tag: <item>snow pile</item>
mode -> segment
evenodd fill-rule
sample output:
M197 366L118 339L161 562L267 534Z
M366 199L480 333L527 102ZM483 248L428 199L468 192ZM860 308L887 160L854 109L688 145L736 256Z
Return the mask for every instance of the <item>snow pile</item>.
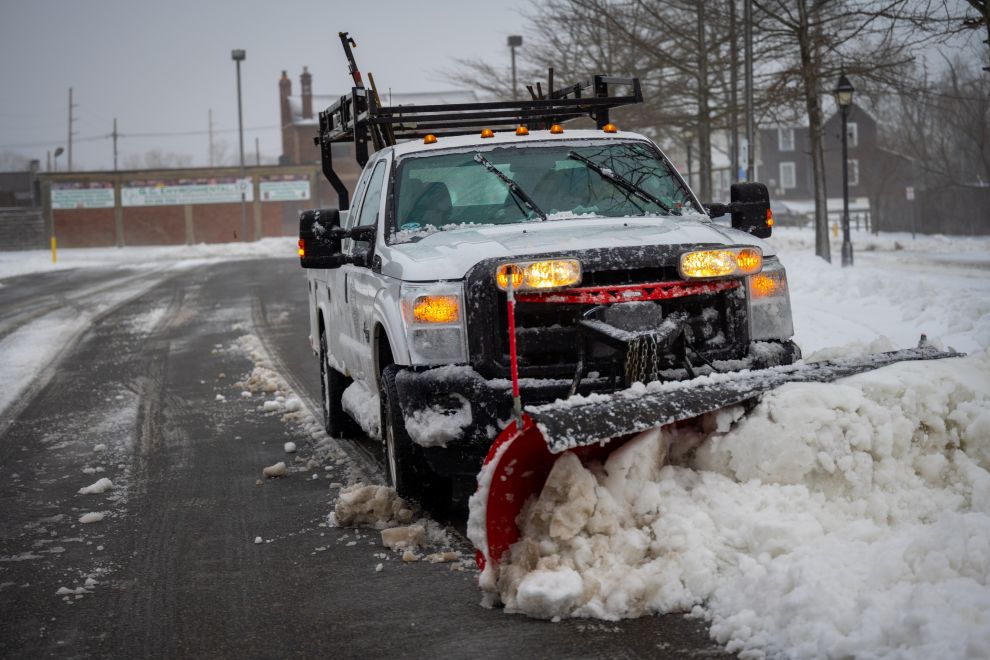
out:
M342 407L371 438L381 438L380 400L377 394L372 393L364 383L359 381L355 381L344 390L341 399Z
M280 462L263 468L263 476L266 478L279 478L287 476L288 472L285 462Z
M445 407L437 406L431 406L426 409L418 410L405 419L406 430L410 438L416 443L424 447L446 447L448 442L460 439L464 429L470 426L473 420L470 403L462 395L454 394L461 406L455 410L451 410Z
M262 257L266 258L282 255L288 259L296 256L296 237L270 237L251 242L238 242L219 244L207 244L164 246L129 246L125 249L112 247L102 248L59 248L57 264L52 264L50 250L32 250L0 252L0 279L30 273L72 268L116 267L147 268L166 266L192 267L200 264L230 260Z
M791 658L870 655L927 658L990 655L990 353L969 358L900 364L830 385L792 384L768 395L746 418L727 410L709 417L709 432L647 432L613 453L605 464L586 467L568 453L557 462L540 497L529 502L520 517L522 537L502 563L497 589L508 611L540 617L594 617L612 620L657 612L690 611L711 621L711 635L733 652L781 654ZM674 466L667 463L667 447L677 454L700 443Z

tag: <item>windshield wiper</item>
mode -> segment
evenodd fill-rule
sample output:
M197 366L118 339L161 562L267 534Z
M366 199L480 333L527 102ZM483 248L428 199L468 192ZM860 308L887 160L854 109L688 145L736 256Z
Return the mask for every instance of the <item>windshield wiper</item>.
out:
M512 193L544 221L548 220L545 212L539 208L529 195L514 181L495 167L493 163L479 153L474 154L474 160L482 165L489 171L499 178L509 189Z
M568 152L568 158L578 160L597 173L604 179L656 205L667 213L673 214L675 212L666 204L653 195L627 179L618 174L611 169L603 167L588 158L573 151Z

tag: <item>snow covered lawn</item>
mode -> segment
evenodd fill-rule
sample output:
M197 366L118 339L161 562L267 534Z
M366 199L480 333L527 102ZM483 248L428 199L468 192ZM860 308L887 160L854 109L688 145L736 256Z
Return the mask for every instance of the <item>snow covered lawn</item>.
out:
M969 357L938 362L904 363L830 384L791 384L769 395L744 419L736 408L709 417L706 432L647 432L611 455L606 465L584 466L570 454L558 461L541 496L530 503L521 516L523 536L502 568L498 590L507 610L542 617L627 618L658 612L686 611L710 621L712 637L745 657L990 657L990 352L990 240L857 236L856 267L846 270L813 257L810 232L778 231L773 239L788 270L797 339L808 357L834 357L913 346L924 332L937 344L972 353Z

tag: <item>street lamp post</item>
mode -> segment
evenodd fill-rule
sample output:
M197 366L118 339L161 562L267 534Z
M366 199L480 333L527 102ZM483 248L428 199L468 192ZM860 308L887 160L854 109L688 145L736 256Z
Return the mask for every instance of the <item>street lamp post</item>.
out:
M53 156L54 156L54 171L57 172L58 170L57 160L60 155L64 152L64 148L60 146L55 149Z
M522 46L522 36L517 35L508 36L508 46L510 47L511 55L512 79L512 90L513 100L517 100L517 86L516 63L516 48Z
M850 240L849 213L848 166L848 115L852 104L854 89L846 76L842 73L836 86L833 91L836 101L840 108L842 120L842 165L843 187L843 218L842 222L843 238L841 253L842 267L853 266L853 248Z
M239 184L241 191L242 231L242 240L247 242L248 223L247 218L245 192L243 188L245 176L245 168L242 111L241 79L240 64L246 57L246 52L242 49L236 49L231 51L231 56L236 65L238 112L239 147L240 167L241 180Z

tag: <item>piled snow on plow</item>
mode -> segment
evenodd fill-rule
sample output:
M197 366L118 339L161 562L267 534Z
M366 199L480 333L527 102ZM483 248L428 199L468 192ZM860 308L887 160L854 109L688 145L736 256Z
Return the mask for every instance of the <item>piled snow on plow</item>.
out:
M558 460L541 495L530 502L520 517L522 537L502 563L497 592L507 610L539 617L592 617L612 620L662 612L690 611L711 621L711 634L732 652L781 653L793 657L852 656L866 649L879 656L908 652L915 657L990 657L990 356L985 352L967 358L897 365L832 384L791 384L769 395L743 419L741 409L723 410L706 420L709 431L646 432L613 453L604 465L583 466L571 453Z

